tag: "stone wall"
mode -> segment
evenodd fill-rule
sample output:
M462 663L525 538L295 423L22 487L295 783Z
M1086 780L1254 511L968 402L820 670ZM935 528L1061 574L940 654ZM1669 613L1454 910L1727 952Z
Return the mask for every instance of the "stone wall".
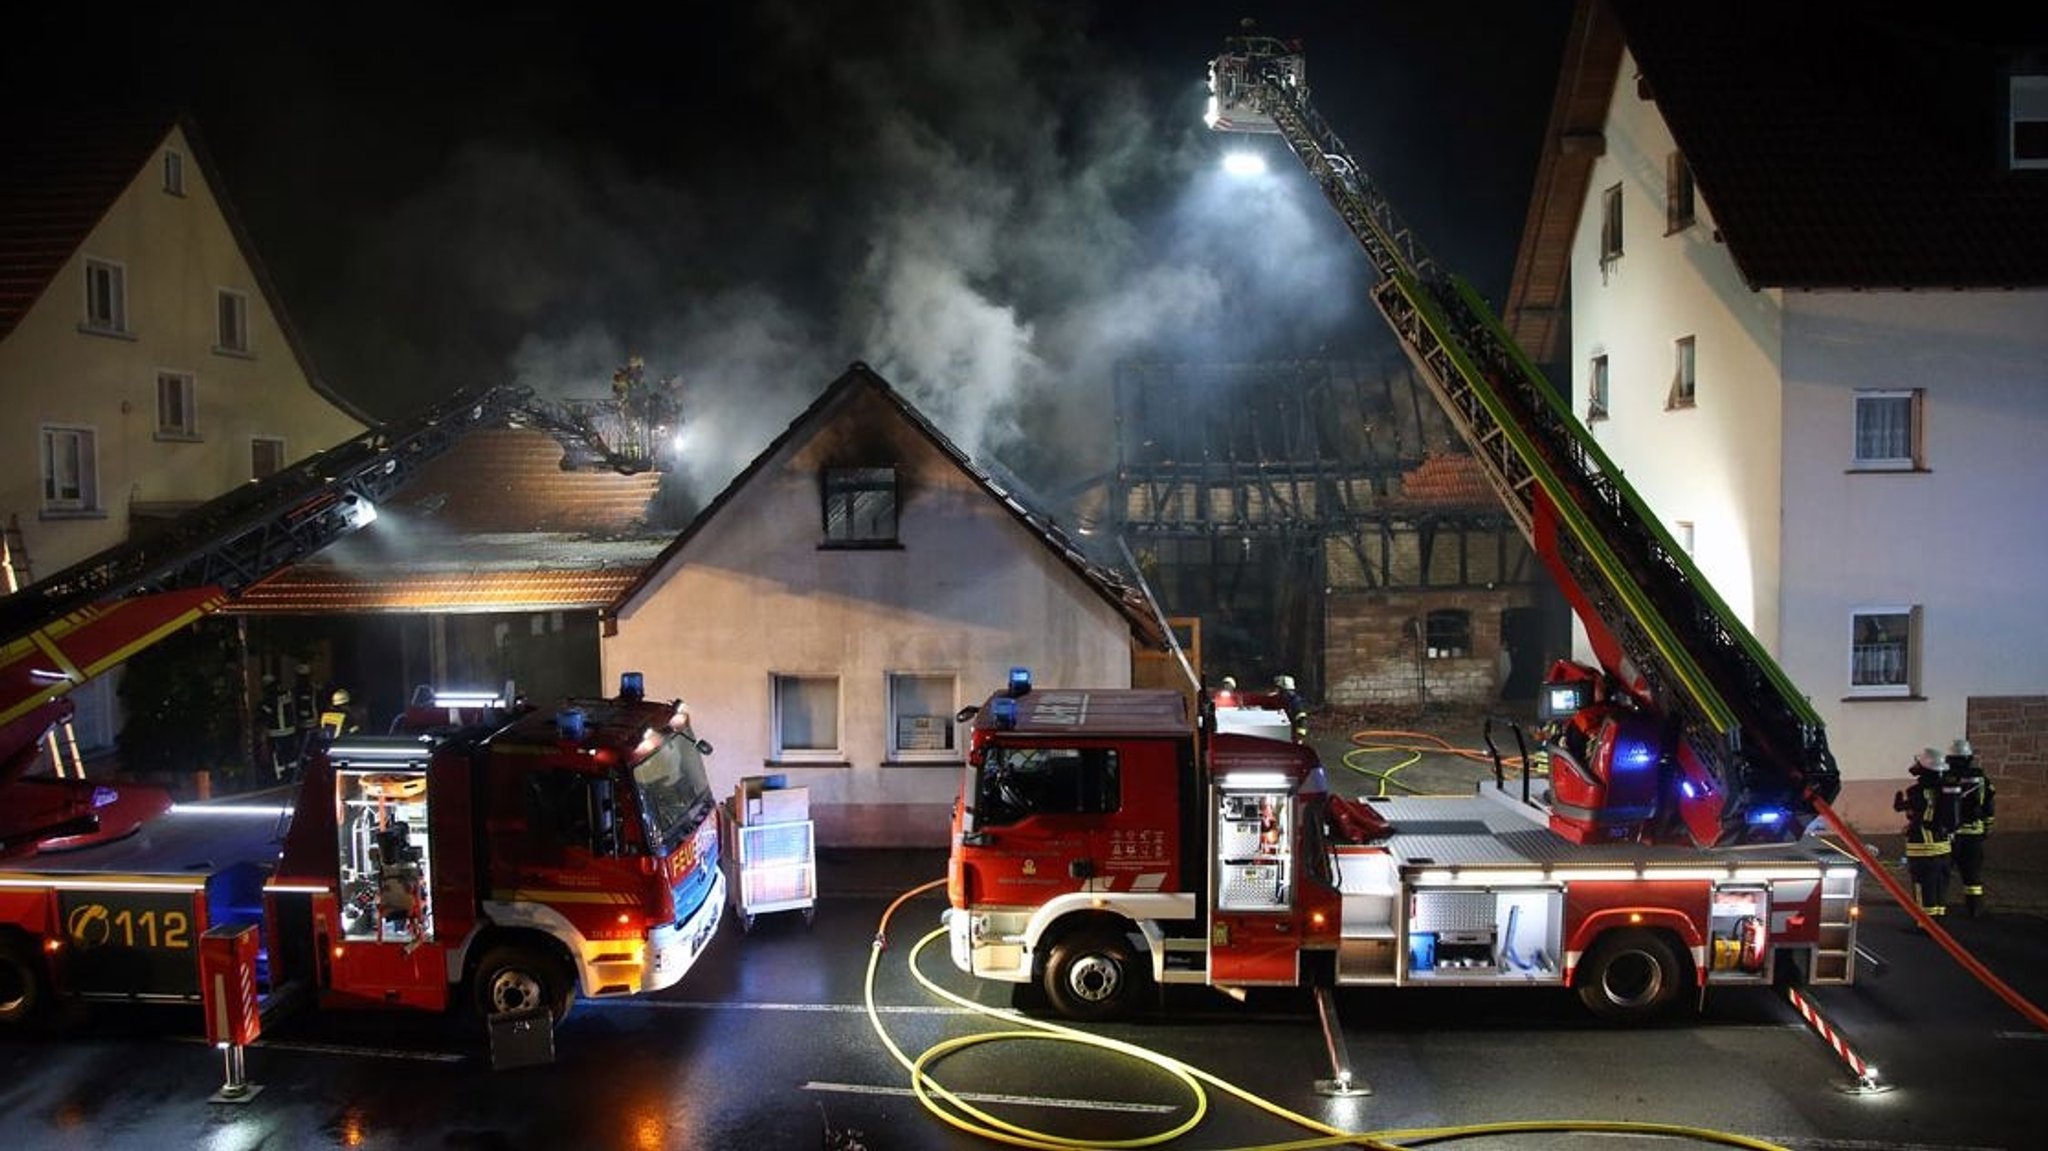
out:
M1966 705L1966 734L1981 764L1997 789L1997 830L2048 830L2048 696L1973 696Z
M1534 596L1527 587L1371 592L1332 591L1325 600L1325 648L1326 704L1336 708L1406 708L1454 704L1485 705L1497 700L1501 681L1501 611L1533 604ZM1432 656L1423 648L1422 621L1431 611L1457 609L1469 612L1471 629L1469 653L1457 657Z

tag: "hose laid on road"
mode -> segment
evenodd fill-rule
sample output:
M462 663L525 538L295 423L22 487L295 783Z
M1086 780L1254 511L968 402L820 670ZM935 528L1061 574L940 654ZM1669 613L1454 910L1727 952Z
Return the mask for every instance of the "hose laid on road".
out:
M1073 1028L991 1008L938 986L918 967L918 956L946 931L942 928L929 932L912 947L906 960L913 978L931 994L957 1006L1004 1023L1007 1029L961 1036L935 1044L913 1059L887 1034L875 1003L875 978L891 918L906 901L946 883L939 878L900 894L882 913L864 977L864 1002L870 1025L889 1053L910 1074L912 1091L928 1112L954 1128L995 1142L1036 1151L1117 1151L1163 1145L1195 1129L1209 1113L1206 1085L1314 1134L1309 1138L1245 1148L1239 1151L1307 1151L1311 1148L1349 1146L1388 1151L1459 1139L1542 1133L1584 1133L1652 1135L1762 1151L1789 1151L1779 1145L1735 1134L1674 1124L1616 1121L1532 1120L1379 1131L1370 1133L1350 1132L1294 1111L1159 1052ZM1157 1068L1187 1087L1195 1102L1190 1118L1163 1132L1119 1140L1078 1140L1009 1123L971 1104L933 1079L931 1068L946 1057L976 1044L1022 1040L1076 1043L1125 1055Z

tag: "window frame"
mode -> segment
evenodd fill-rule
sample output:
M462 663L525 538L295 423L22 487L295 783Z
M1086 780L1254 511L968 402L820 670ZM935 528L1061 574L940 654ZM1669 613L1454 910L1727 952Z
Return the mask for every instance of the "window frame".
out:
M886 761L896 763L935 763L956 765L962 762L954 718L959 709L959 676L953 672L915 671L892 671L885 674ZM905 715L900 709L905 702L903 686L918 682L944 685L941 694L946 701L936 715L928 712L917 715ZM942 734L943 746L938 748L907 747L904 738L904 719L936 719L936 726Z
M1618 182L1603 190L1599 264L1604 271L1624 255L1623 206L1623 186Z
M1667 401L1667 410L1690 409L1697 405L1697 354L1696 337L1692 335L1677 337L1673 344L1674 356L1672 383Z
M216 341L212 350L217 354L247 357L251 354L249 320L249 295L241 290L223 287L216 290Z
M1920 678L1924 637L1923 615L1921 605L1879 604L1854 607L1849 612L1849 640L1846 665L1847 699L1913 699L1922 697ZM1898 664L1899 680L1858 683L1864 661L1879 659L1879 646L1898 646L1904 649L1888 661ZM1886 637L1872 643L1864 638L1862 620L1881 618L1904 618L1905 635L1895 642Z
M837 674L814 673L770 672L770 760L775 763L844 763L844 707L842 678ZM831 707L831 746L791 746L787 737L785 717L785 686L800 688L806 685L830 685Z
M121 262L87 255L83 261L84 293L84 315L80 325L80 330L95 334L130 335L126 302L125 265ZM107 288L105 306L108 314L100 315L100 292L97 280L103 280Z
M900 471L894 464L853 466L829 466L822 469L820 479L822 548L851 550L900 547ZM879 518L863 515L863 495L887 491L886 526L879 530L861 528L861 520ZM877 478L886 472L886 485ZM835 528L835 523L846 525L843 529ZM840 513L835 521L835 509Z
M185 196L184 157L180 151L167 147L162 154L162 189L164 193L181 198Z
M1898 389L1856 389L1852 396L1852 441L1850 470L1855 472L1927 471L1924 452L1925 390L1918 388ZM1904 401L1908 407L1905 430L1907 454L1903 456L1864 456L1865 441L1864 420L1867 400L1870 404Z
M2013 170L2033 170L2048 169L2048 74L2017 74L2009 77L2008 98L2008 165Z
M250 437L250 468L252 480L262 480L283 470L289 462L285 437L256 435ZM258 452L266 446L274 447L276 463L269 471L262 470Z
M43 515L59 517L92 515L101 512L97 479L97 429L90 425L74 424L43 424L39 432L39 481L40 507ZM75 445L75 494L61 495L57 493L58 479L56 472L60 441Z
M1692 169L1681 152L1674 150L1667 155L1666 166L1666 235L1676 234L1691 227L1697 222L1697 194Z
M161 441L197 441L201 439L197 424L197 378L193 372L171 369L159 369L156 374L156 420L154 439ZM167 385L171 385L178 394L167 396ZM174 414L169 410L174 406L178 409Z
M1433 608L1424 613L1422 628L1425 658L1433 660L1470 658L1473 650L1472 611L1462 608ZM1439 639L1461 641L1439 643Z
M1611 368L1608 353L1602 352L1592 356L1589 365L1587 416L1588 422L1608 419L1610 414Z

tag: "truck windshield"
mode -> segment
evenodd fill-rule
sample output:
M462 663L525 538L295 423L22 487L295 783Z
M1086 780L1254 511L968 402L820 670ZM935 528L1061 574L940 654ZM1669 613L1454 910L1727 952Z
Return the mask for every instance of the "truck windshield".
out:
M660 854L666 855L707 818L714 804L702 757L693 739L685 735L664 739L659 748L632 768L646 814L650 839Z
M1029 815L1046 813L1103 814L1120 809L1120 776L1117 752L1112 748L1058 747L997 748L990 748L976 783L976 808L982 825L1000 825L1014 822Z

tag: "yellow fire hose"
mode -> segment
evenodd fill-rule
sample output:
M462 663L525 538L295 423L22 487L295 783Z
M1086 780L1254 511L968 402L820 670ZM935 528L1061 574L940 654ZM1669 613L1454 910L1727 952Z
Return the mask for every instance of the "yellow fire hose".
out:
M938 986L919 969L918 956L945 931L939 928L925 935L911 949L906 959L913 978L931 994L949 1003L1003 1023L1004 1029L957 1037L933 1045L914 1058L906 1054L885 1030L875 1003L875 978L891 918L910 899L945 884L940 878L900 894L881 916L865 973L864 1002L870 1025L889 1053L908 1072L912 1091L927 1111L954 1128L998 1143L1040 1151L1105 1151L1163 1145L1193 1131L1209 1113L1207 1086L1310 1132L1310 1138L1245 1147L1236 1151L1305 1151L1310 1148L1352 1146L1386 1151L1457 1139L1540 1133L1636 1134L1688 1139L1703 1143L1768 1151L1788 1151L1779 1145L1739 1135L1683 1125L1621 1121L1533 1120L1362 1132L1347 1131L1289 1109L1185 1063L1148 1049L1070 1027L991 1008ZM1192 1114L1183 1122L1154 1134L1118 1140L1079 1140L1011 1123L977 1107L936 1081L932 1069L949 1055L978 1044L1015 1041L1070 1042L1126 1055L1159 1070L1186 1086L1193 1100Z

